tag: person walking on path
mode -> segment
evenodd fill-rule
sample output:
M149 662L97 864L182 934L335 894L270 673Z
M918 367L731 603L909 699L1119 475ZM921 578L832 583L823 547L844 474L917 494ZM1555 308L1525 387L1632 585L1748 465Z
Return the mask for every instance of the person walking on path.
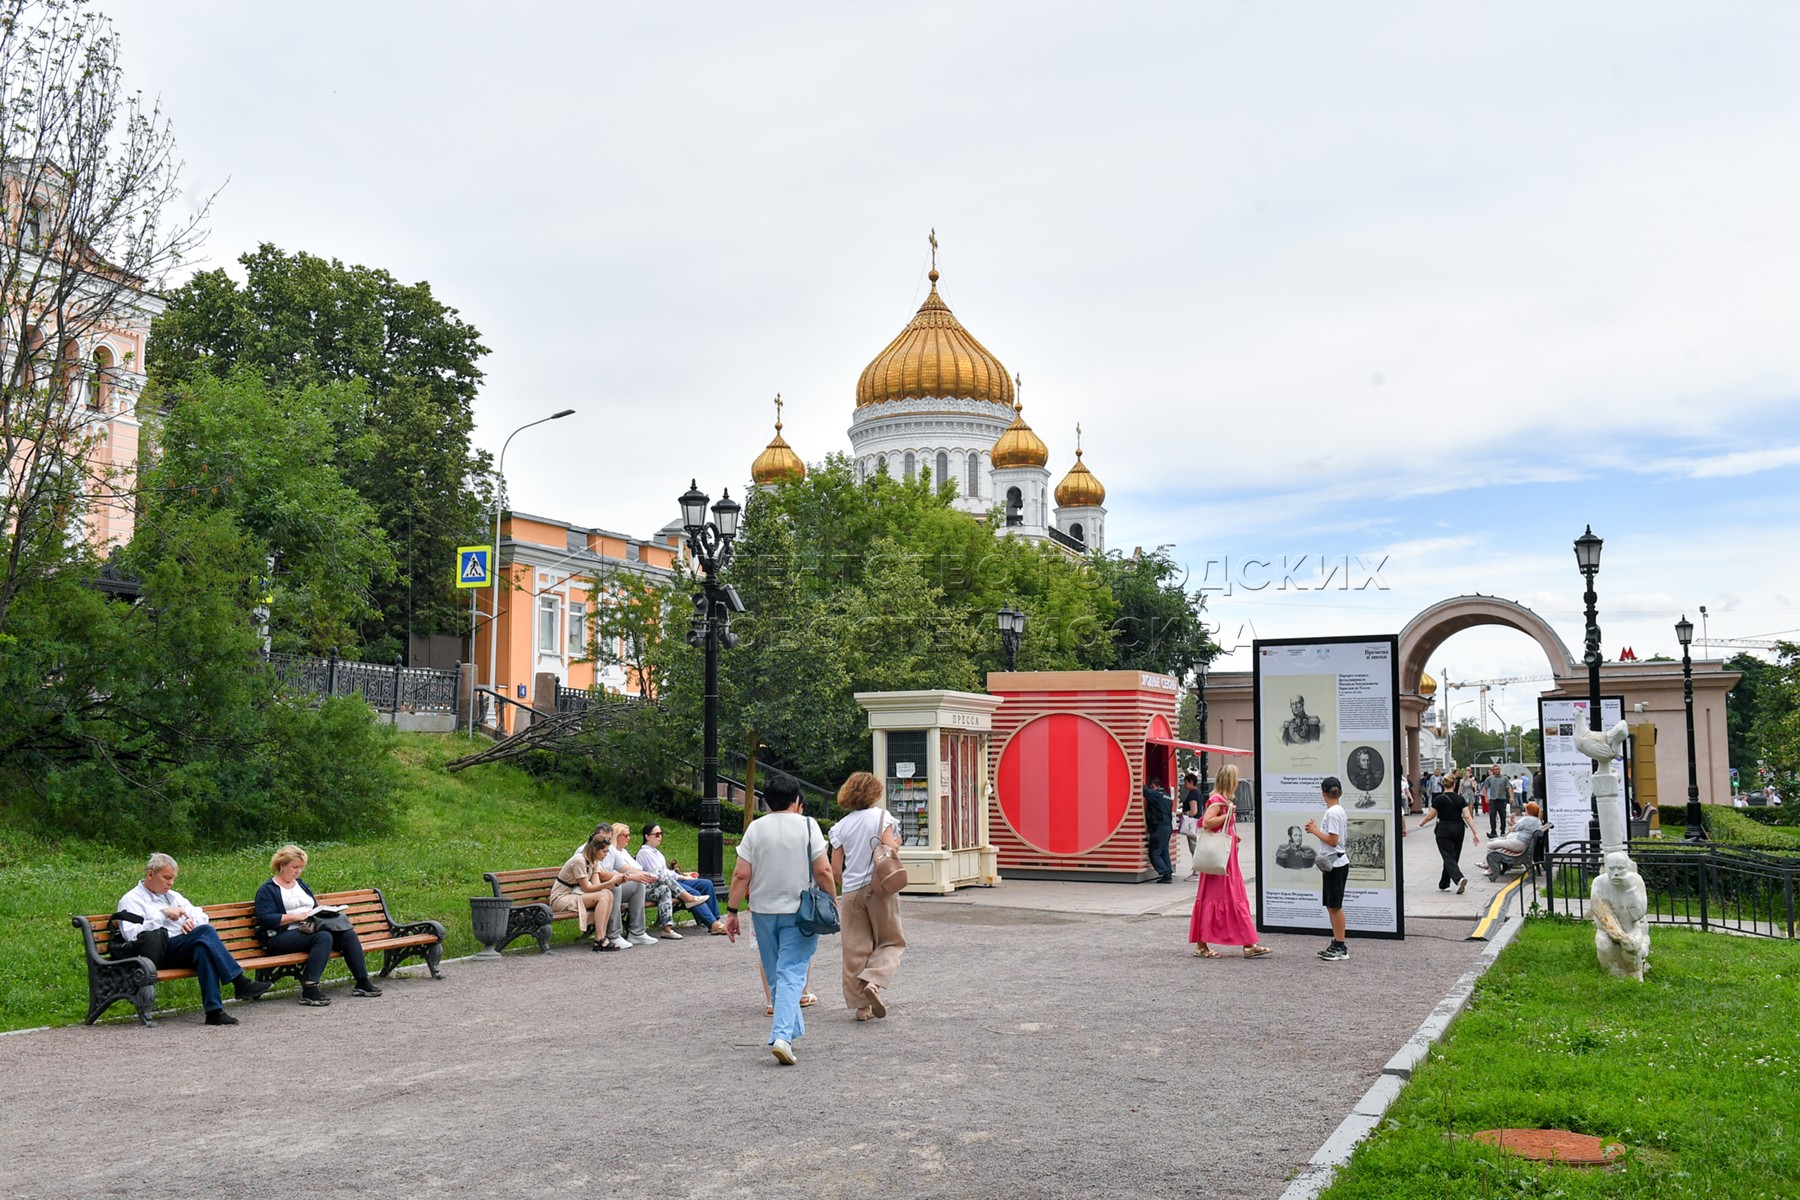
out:
M1259 943L1248 904L1245 883L1238 861L1239 840L1235 832L1234 798L1239 774L1236 765L1222 766L1201 820L1202 828L1215 832L1223 828L1232 841L1225 875L1201 874L1190 921L1188 940L1195 945L1194 957L1220 958L1212 944L1242 946L1245 959L1264 957L1273 951Z
M1166 884L1173 882L1173 867L1170 854L1170 847L1173 834L1173 803L1169 794L1157 783L1146 783L1143 789L1146 834L1150 864L1157 874L1157 882Z
M1473 839L1474 846L1480 845L1471 807L1459 794L1446 792L1433 797L1431 808L1422 819L1421 829L1436 822L1435 843L1443 862L1438 890L1445 891L1454 885L1459 895L1466 891L1467 879L1459 865L1465 826Z
M1508 782L1502 773L1499 765L1493 765L1482 785L1482 790L1488 802L1488 811L1491 839L1508 828L1507 813L1510 791Z
M739 844L727 901L726 936L734 944L740 932L739 912L747 899L764 974L772 990L773 1017L768 1043L775 1058L785 1066L796 1062L793 1043L805 1034L800 1002L818 935L802 933L797 922L800 900L810 881L827 890L835 889L825 838L815 820L802 814L799 783L784 774L773 774L765 785L765 801L771 811L755 819Z
M886 1017L888 1009L883 994L892 981L907 946L900 918L899 893L884 895L872 887L876 844L900 848L897 820L880 803L885 793L881 781L870 772L854 772L840 788L837 803L850 814L834 824L830 835L832 872L842 885L840 908L843 995L858 1021Z
M1314 864L1323 874L1322 903L1327 911L1333 940L1317 954L1321 960L1331 962L1348 960L1346 925L1343 904L1350 864L1344 845L1347 835L1347 818L1341 805L1342 785L1336 776L1326 776L1321 783L1321 796L1327 808L1321 819L1308 819L1304 828L1322 843Z

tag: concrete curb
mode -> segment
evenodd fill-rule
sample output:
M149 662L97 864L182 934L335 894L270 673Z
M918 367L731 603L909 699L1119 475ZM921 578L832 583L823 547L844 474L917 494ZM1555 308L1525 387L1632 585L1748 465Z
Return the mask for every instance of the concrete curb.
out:
M1463 974L1415 1032L1383 1068L1379 1078L1354 1105L1351 1112L1320 1147L1282 1194L1279 1200L1314 1200L1333 1180L1338 1169L1347 1163L1357 1146L1380 1126L1386 1111L1409 1080L1416 1066L1426 1058L1432 1045L1441 1040L1449 1025L1467 1006L1477 982L1520 931L1525 921L1519 916L1510 917L1484 949L1478 963Z

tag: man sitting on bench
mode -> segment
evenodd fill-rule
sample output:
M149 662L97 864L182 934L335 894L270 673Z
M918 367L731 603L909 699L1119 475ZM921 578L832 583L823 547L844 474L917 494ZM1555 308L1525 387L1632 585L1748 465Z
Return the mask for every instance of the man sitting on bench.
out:
M1487 879L1495 882L1509 869L1515 866L1528 866L1536 836L1544 827L1539 815L1541 810L1536 802L1527 802L1523 813L1515 817L1511 831L1508 835L1491 840L1487 857Z
M167 854L153 853L148 859L143 880L120 899L114 924L114 937L140 950L160 968L191 969L198 975L206 1025L234 1025L240 1022L224 1010L220 983L231 982L239 999L254 999L269 991L273 984L254 980L245 974L221 941L203 909L191 903L172 887L178 874L178 863Z

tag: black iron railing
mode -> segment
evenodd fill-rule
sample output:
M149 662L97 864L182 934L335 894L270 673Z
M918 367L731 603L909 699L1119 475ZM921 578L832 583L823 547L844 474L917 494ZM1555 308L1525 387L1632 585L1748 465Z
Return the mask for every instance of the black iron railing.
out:
M1647 839L1631 843L1630 853L1645 884L1650 921L1654 924L1685 926L1756 936L1793 939L1796 935L1796 893L1800 880L1800 854L1774 854L1712 843L1697 844L1661 839ZM1548 856L1552 884L1545 889L1548 910L1584 919L1593 881L1605 868L1600 855L1591 842L1563 842Z
M452 712L456 709L458 672L368 663L338 659L275 654L268 661L278 677L289 689L322 697L360 694L379 712Z

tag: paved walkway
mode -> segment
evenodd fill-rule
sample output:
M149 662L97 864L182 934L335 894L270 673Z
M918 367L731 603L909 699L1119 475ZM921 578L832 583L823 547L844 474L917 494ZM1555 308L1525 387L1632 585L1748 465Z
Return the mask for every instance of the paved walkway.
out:
M357 1000L337 988L330 1009L301 1009L289 996L237 1007L238 1028L203 1028L196 1013L168 1016L150 1031L128 1024L63 1028L0 1038L8 1091L0 1192L55 1197L123 1194L273 1196L571 1196L592 1190L664 1197L812 1196L1051 1197L1206 1195L1274 1200L1480 951L1465 939L1487 884L1446 900L1413 863L1436 855L1418 835L1406 839L1409 917L1405 942L1353 941L1350 962L1319 963L1317 937L1273 936L1270 959L1193 960L1183 943L1191 886L1023 883L904 903L910 946L887 1020L857 1024L840 1005L833 942L823 951L813 985L822 998L791 1069L769 1056L753 946L704 936L602 956L562 941L556 954L512 953L502 963L449 963L446 980L396 979L381 1000Z

